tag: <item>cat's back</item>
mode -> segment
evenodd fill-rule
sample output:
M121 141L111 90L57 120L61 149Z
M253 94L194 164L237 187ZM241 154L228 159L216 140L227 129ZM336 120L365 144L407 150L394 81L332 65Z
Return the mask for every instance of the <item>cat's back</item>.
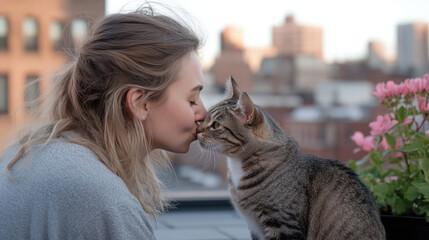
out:
M336 160L324 159L309 155L304 155L303 160L307 166L309 186L308 192L309 196L309 226L308 239L385 239L384 229L380 219L378 209L375 201L366 187L359 179L353 170Z

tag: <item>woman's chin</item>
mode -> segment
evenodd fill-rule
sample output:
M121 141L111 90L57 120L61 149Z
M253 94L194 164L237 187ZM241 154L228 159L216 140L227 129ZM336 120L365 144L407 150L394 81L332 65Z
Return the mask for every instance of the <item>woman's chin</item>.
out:
M190 148L190 144L185 144L182 146L178 146L169 151L180 154L184 154L188 152L189 152Z
M190 148L188 146L186 149L180 150L175 153L183 154L188 153Z

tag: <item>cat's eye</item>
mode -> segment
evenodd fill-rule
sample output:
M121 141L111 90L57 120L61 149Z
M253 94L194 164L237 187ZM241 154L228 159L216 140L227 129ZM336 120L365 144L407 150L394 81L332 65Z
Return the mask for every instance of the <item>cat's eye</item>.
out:
M221 126L220 123L219 123L215 121L216 122L213 122L212 126L211 124L211 129L217 129Z

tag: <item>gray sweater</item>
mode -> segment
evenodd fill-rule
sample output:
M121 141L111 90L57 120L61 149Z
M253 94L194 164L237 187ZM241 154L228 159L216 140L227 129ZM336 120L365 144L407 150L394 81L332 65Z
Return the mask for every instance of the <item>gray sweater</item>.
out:
M62 141L54 141L43 148L35 149L15 164L10 171L6 171L6 166L17 152L17 147L10 148L0 159L0 239L140 239L155 239L152 227L146 214L141 207L137 199L131 194L122 180L101 163L91 151L83 146Z

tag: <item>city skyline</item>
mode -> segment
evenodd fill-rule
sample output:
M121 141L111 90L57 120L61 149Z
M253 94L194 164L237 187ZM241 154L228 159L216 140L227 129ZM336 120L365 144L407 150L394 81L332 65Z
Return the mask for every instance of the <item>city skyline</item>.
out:
M311 0L295 1L265 0L264 4L254 1L230 0L211 1L205 0L198 1L186 0L165 0L156 2L160 2L174 9L180 8L189 13L198 26L204 33L206 43L202 51L204 64L209 66L220 52L220 33L226 26L235 26L243 29L245 47L267 47L272 45L272 28L283 24L287 15L293 14L298 24L321 27L323 31L323 44L324 60L328 62L363 59L366 55L369 41L376 40L382 42L388 56L392 58L396 56L397 32L397 26L404 23L419 22L429 23L429 16L426 12L429 7L429 0L383 0L371 1L367 0L361 1L351 0L345 1L335 0L319 1ZM138 0L128 0L124 1L112 0L106 0L106 15L116 12L133 10L143 2Z

